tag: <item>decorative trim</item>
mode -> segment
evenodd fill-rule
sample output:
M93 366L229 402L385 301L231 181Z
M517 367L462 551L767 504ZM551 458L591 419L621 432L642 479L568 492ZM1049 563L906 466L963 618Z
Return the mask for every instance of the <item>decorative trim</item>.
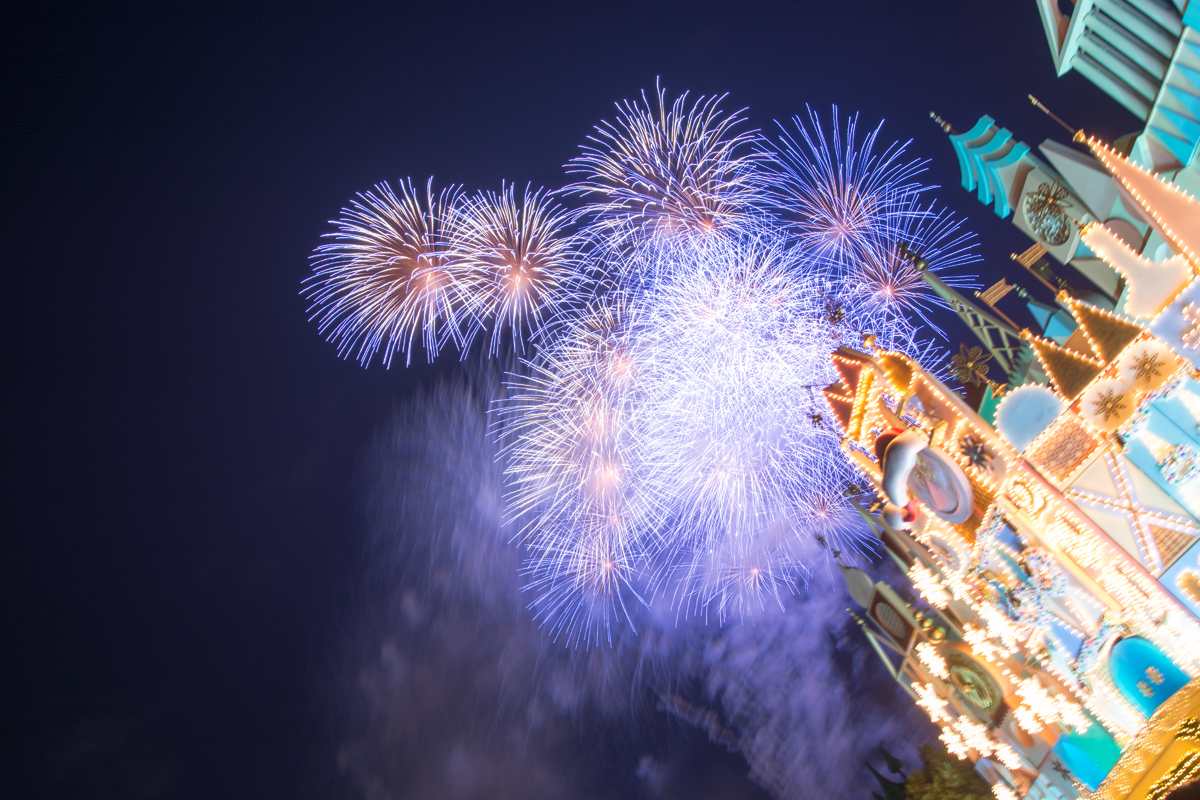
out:
M1132 791L1147 770L1177 737L1191 738L1192 726L1188 724L1193 713L1200 704L1200 678L1192 680L1163 703L1154 713L1143 728L1126 747L1117 763L1094 793L1086 796L1087 800L1122 800Z

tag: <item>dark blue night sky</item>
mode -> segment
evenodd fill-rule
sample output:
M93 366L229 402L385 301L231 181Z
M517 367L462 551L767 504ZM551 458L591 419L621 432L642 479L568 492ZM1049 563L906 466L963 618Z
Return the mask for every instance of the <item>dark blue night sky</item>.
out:
M1068 122L1111 140L1138 127L1139 121L1074 72L1056 79L1034 3L196 4L12 3L0 14L4 389L1 416L0 618L3 619L0 796L30 798L182 798L362 797L363 746L381 713L360 690L379 677L388 639L379 631L403 618L405 596L366 553L377 508L369 504L381 475L395 474L386 432L411 413L418 388L462 379L453 352L433 366L366 370L340 359L306 319L299 283L309 273L308 256L338 209L355 193L383 180L431 176L483 189L506 180L560 186L563 165L615 101L652 87L728 94L756 126L835 103L869 121L885 118L884 139L914 139L909 153L933 159L928 176L941 202L969 218L986 260L978 267L985 283L1003 276L1029 240L958 186L958 167L943 133L927 117L932 109L963 130L985 112L1032 145L1065 134L1025 99L1032 92ZM573 715L531 738L529 763L553 771L562 796L763 797L740 757L629 689L627 715ZM464 789L441 773L422 772L454 744L460 717L437 711L472 686L455 649L439 651L424 638L392 644L415 652L445 677L412 709L421 725L399 736L408 759L379 796L523 796L500 767ZM861 641L822 643L814 652L829 663L779 686L819 704L821 682L884 674L864 660ZM885 679L854 686L865 706L862 725L905 707ZM472 637L478 659L505 647L493 629ZM861 763L846 766L847 797L864 797ZM461 599L453 630L484 630ZM507 706L462 713L478 720L518 718ZM832 735L813 717L812 754Z

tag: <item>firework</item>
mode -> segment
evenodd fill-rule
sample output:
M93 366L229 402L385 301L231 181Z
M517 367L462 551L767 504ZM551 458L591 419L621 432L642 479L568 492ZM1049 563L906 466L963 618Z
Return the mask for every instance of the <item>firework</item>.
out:
M642 386L631 309L619 294L601 299L526 366L526 374L512 377L509 399L497 405L497 429L510 438L505 451L511 517L519 527L521 539L531 554L527 566L534 611L557 635L564 634L570 642L590 644L601 629L611 636L611 620L630 615L623 595L631 593L635 566L646 549L646 539L658 531L669 504L646 461L649 455L638 415Z
M571 537L560 542L549 541L547 547L533 547L524 571L527 578L526 590L534 592L535 598L530 607L539 621L548 628L554 639L563 639L571 646L599 644L604 637L611 646L614 624L623 620L635 630L632 602L645 603L632 584L636 576L635 560L622 541L620 527L603 518L588 521L573 529Z
M645 474L631 459L640 451L631 413L637 406L637 367L632 358L628 306L607 297L578 319L555 343L527 363L528 376L513 378L511 400L497 407L498 428L512 440L508 448L510 486L514 488L513 513L519 517L539 508L537 517L522 533L535 542L557 527L559 519L565 517L568 527L582 511L604 518L628 517L638 478Z
M812 459L824 451L802 410L813 406L815 385L827 378L830 335L819 316L812 313L811 296L790 262L792 255L773 242L757 240L733 242L715 239L699 250L691 248L675 256L683 260L672 276L644 294L644 330L639 346L650 353L642 356L644 378L655 390L643 400L641 410L657 462L677 497L678 535L700 551L710 550L720 536L750 533L787 503L783 499L792 476L806 473Z
M630 256L652 260L656 280L624 295L618 308L603 302L546 352L526 364L531 377L513 382L512 400L501 408L501 426L515 436L509 453L509 504L523 522L522 539L535 554L530 574L535 609L574 632L592 622L606 627L642 585L647 593L668 592L689 612L746 613L804 579L807 563L820 547L858 547L856 531L840 523L848 507L840 493L851 476L838 455L838 439L822 421L819 388L835 380L827 355L834 335L803 276L798 253L770 236L715 237L700 241L674 239Z
M904 143L880 147L878 126L859 137L857 116L824 129L815 113L794 120L774 144L742 129L745 116L720 110L724 97L670 100L660 88L652 98L620 104L615 122L603 122L567 169L578 179L559 194L584 201L570 212L549 200L555 193L503 184L500 193L416 192L405 182L397 194L383 184L344 211L330 242L318 249L308 294L323 332L364 363L382 350L385 365L397 351L410 355L418 335L430 359L448 343L464 351L481 334L490 338L487 353L520 359L491 415L509 530L522 550L529 610L557 639L588 648L634 626L634 607L666 603L677 613L723 618L781 604L821 560L871 548L846 496L855 482L819 390L838 379L827 354L840 345L860 346L864 333L875 333L877 345L943 361L937 341L921 342L918 326L940 302L921 275L929 268L951 287L968 285L960 270L979 258L958 220L932 206L918 177L926 164L906 158Z
M419 335L430 360L449 342L461 345L465 306L461 290L462 266L448 256L448 229L452 226L462 191L452 186L435 195L430 178L423 199L408 180L401 183L398 194L385 182L358 196L334 223L336 231L327 235L332 241L317 248L313 258L315 268L304 293L311 300L310 317L318 320L320 331L338 345L339 356L351 355L365 366L381 349L382 362L389 367L396 351L403 352L410 363L414 339Z
M517 349L523 349L523 336L526 331L537 331L547 316L569 299L578 295L581 279L576 269L577 258L567 234L568 215L565 209L550 202L544 191L531 191L528 186L519 198L513 185L506 185L500 193L482 192L461 204L456 215L450 247L452 259L463 266L463 292L470 306L474 328L467 339L480 329L491 328L489 353L499 352L505 331L510 331Z
M791 120L799 138L783 125L778 141L771 146L772 184L769 194L773 206L796 232L803 246L816 258L830 259L844 265L869 253L880 240L897 242L906 223L921 216L922 208L912 200L927 188L915 179L926 169L926 161L903 159L907 143L895 143L878 153L875 145L883 122L857 142L858 115L849 117L843 134L836 105L832 114L831 132L827 135L816 112L809 108L807 123L799 115Z
M615 616L629 616L624 603L639 600L634 582L673 593L691 608L743 613L803 578L802 553L818 546L807 533L816 484L807 476L836 453L836 437L815 427L817 403L812 370L819 369L820 386L833 380L826 356L830 338L790 260L795 257L772 242L727 240L716 236L700 250L674 243L672 254L654 256L662 272L654 289L640 292L618 307L602 304L547 352L528 364L531 377L513 382L513 401L501 407L501 427L514 435L509 458L510 506L523 522L522 539L534 554L529 567L535 608L554 629L565 628L572 639L587 641L589 625L606 629ZM799 426L794 423L798 408L810 411Z
M651 234L677 232L700 233L731 228L756 215L755 205L761 198L760 154L753 148L758 133L737 131L745 121L743 112L725 113L719 107L725 96L700 98L689 106L686 93L668 105L665 90L659 88L652 101L643 93L640 101L618 103L615 122L601 122L580 155L567 165L567 171L581 177L564 192L586 198L585 211L607 240L619 243Z
M910 202L915 209L905 214L890 233L896 238L880 238L864 243L856 260L840 270L841 280L836 282L838 302L859 307L862 315L879 319L880 331L892 330L893 325L910 326L914 315L941 335L941 330L928 314L936 308L945 308L944 302L922 277L923 270L930 269L948 286L965 289L979 287L972 277L956 271L979 261L974 234L961 230L961 221L930 203L922 207L914 196Z

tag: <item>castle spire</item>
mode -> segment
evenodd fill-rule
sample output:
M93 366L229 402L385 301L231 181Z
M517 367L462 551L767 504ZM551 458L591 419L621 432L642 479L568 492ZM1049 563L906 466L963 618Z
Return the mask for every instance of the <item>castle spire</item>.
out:
M985 311L948 286L928 267L919 272L923 279L948 305L971 330L993 356L997 365L1006 373L1008 384L1014 387L1023 383L1031 361L1031 355L1016 328Z
M1015 139L1008 129L998 127L992 117L983 115L969 131L959 133L947 130L951 144L959 161L963 187L969 191L975 191L981 203L993 205L996 215L1004 219L1012 213L1014 203L1020 194L1029 165L1040 164L1030 153L1029 146ZM941 125L945 131L948 123L941 121ZM941 119L934 114L935 121Z
M1059 294L1058 299L1066 303L1095 354L1105 364L1110 363L1118 357L1123 350L1143 333L1143 329L1108 312L1074 298L1064 292Z
M1094 359L1070 349L1064 348L1048 340L1035 336L1027 331L1022 331L1023 338L1029 343L1048 376L1061 395L1069 402L1077 398L1083 391L1103 370L1103 365Z
M1084 141L1096 157L1133 197L1147 214L1154 228L1177 252L1185 255L1195 269L1200 266L1200 201L1176 185L1170 184L1142 169L1095 137L1086 136L1081 129L1076 135L1076 141Z
M1194 268L1187 255L1175 255L1162 261L1153 261L1137 253L1104 224L1088 223L1082 227L1081 241L1094 253L1126 279L1126 289L1120 310L1128 316L1143 319L1155 318L1190 285L1194 276Z
M930 117L945 133L953 135L958 133L949 122L945 120L936 113L931 111L929 114Z

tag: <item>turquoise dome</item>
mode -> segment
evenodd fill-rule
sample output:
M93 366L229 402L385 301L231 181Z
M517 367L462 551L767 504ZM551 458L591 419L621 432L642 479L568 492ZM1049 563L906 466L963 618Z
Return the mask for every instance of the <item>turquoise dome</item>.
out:
M1189 681L1189 677L1160 650L1146 639L1135 637L1121 639L1113 646L1110 658L1110 669L1114 682L1126 699L1148 718L1161 704Z

